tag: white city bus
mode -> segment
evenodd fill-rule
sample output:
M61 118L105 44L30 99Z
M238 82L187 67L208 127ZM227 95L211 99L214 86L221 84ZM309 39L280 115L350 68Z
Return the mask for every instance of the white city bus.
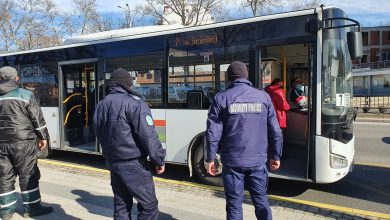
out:
M281 77L286 84L286 95L289 100L290 81L299 76L304 84L308 102L307 111L292 110L287 113L288 127L284 134L284 157L279 171L270 175L274 177L322 183L334 182L346 176L353 164L354 152L354 136L352 132L353 111L351 110L352 86L351 70L352 60L361 57L361 37L359 23L347 17L342 10L332 7L320 7L312 9L192 27L167 26L139 27L82 36L67 40L63 46L19 52L1 55L0 66L10 65L18 69L23 87L34 91L40 100L50 135L50 150L61 150L100 154L101 149L95 137L92 122L95 105L105 96L105 85L112 71L118 67L126 68L133 77L135 84L134 88L150 106L155 122L155 126L160 139L167 151L166 162L188 166L191 176L194 172L203 181L210 184L221 184L221 178L208 176L204 168L203 151L207 113L214 94L225 89L228 85L226 74L227 66L236 59L249 64L249 78L255 87L264 88L276 77ZM47 156L49 152L42 152L43 156Z

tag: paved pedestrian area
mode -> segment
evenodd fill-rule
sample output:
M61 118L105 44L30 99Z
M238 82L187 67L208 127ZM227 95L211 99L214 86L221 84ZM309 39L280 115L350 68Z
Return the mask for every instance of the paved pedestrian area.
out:
M83 170L69 167L40 163L40 167L42 175L41 182L41 193L44 204L54 207L54 213L34 219L112 219L113 209L113 199L108 172L94 172L90 170ZM222 190L209 189L186 184L182 184L167 180L168 181L156 181L156 190L159 201L160 213L160 219L208 219L225 219L225 199ZM300 219L306 220L335 219L379 219L365 216L354 216L309 206L274 200L270 200L272 210L274 219L289 219L293 220ZM243 205L244 215L244 219L255 219L254 210L248 195ZM19 207L13 219L24 219L20 214L22 211L20 193L19 196ZM133 216L136 220L136 205L133 206Z
M390 123L390 110L385 113L379 113L378 111L372 110L371 111L367 113L363 113L362 111L358 111L358 113L356 119L357 122L381 122Z

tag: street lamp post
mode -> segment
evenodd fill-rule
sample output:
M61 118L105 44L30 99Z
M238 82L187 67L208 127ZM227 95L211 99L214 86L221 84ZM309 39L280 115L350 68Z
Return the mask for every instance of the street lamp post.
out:
M123 10L125 14L126 23L126 27L129 28L133 27L132 26L132 20L131 11L128 4L126 2L126 5L125 3L126 7L122 7L119 5L117 5L117 7Z

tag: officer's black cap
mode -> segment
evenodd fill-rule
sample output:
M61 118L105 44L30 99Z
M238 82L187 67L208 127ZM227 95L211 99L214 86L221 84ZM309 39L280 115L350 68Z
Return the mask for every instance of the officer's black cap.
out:
M238 61L233 61L229 66L227 70L228 75L228 79L229 81L233 81L237 79L247 79L248 77L248 72L246 64L242 62Z
M131 76L129 72L123 68L116 68L111 74L110 81L114 81L121 82L129 86L130 88L133 84L133 81Z

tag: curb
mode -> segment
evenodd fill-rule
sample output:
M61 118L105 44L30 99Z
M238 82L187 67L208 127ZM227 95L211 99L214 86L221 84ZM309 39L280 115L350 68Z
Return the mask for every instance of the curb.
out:
M390 117L389 119L387 118L356 118L356 121L354 122L377 122L390 123Z

